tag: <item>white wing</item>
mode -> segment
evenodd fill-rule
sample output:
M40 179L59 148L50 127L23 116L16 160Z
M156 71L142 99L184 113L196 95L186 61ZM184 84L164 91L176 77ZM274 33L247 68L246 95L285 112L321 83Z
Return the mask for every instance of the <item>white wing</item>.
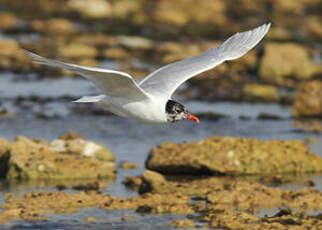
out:
M169 99L178 86L190 78L196 75L212 68L227 60L232 60L240 57L245 54L257 44L264 36L268 31L270 27L270 23L268 23L249 31L237 33L228 39L219 47L210 49L200 54L187 59L169 64L149 74L139 85L144 90L148 93L155 96L161 97L164 99Z
M92 67L87 67L74 64L65 63L57 60L48 59L40 56L28 51L24 50L25 54L32 58L36 63L42 64L54 67L65 69L79 74L89 80L93 82L103 93L109 96L115 97L119 97L134 100L141 100L150 96L140 88L129 74L122 72Z

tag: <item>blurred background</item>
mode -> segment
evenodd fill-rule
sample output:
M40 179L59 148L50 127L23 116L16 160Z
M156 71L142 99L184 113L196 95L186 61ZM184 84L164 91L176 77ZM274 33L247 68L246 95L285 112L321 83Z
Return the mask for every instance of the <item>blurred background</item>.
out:
M240 1L200 0L197 5L194 0L172 1L120 0L116 1L96 0L91 1L81 0L59 0L55 1L39 0L12 1L0 0L1 14L0 67L5 76L8 71L18 76L14 79L21 81L48 78L60 78L70 73L30 64L30 60L22 53L21 47L44 56L89 66L98 66L125 71L138 78L143 77L160 66L197 54L211 47L215 46L236 32L248 30L267 22L272 22L271 30L260 45L238 60L226 63L191 80L181 92L186 98L214 101L276 102L285 105L293 105L293 116L321 116L321 102L311 101L320 96L321 83L313 80L321 77L321 44L322 32L321 19L322 3L317 0L289 0ZM297 102L294 102L294 92L300 88L311 96L298 95ZM2 105L2 114L14 112ZM3 99L8 92L2 87L0 92ZM49 90L44 87L38 90ZM76 89L71 87L71 92Z
M101 143L115 155L116 163L129 159L140 167L131 173L137 175L144 170L144 162L151 148L165 141L196 141L213 135L251 137L262 139L299 139L307 142L313 151L322 157L322 123L322 4L319 0L155 0L0 0L0 136L11 141L18 135L52 141L64 132L75 132L86 138ZM71 73L34 64L22 53L22 48L46 57L59 59L68 62L124 71L139 79L163 65L192 56L218 45L234 33L249 30L268 22L272 23L271 28L260 44L241 58L223 64L188 81L176 93L175 98L183 102L190 111L201 118L200 126L186 121L160 126L144 124L137 121L117 117L92 104L77 104L69 102L85 95L94 95L99 92L91 83ZM36 190L53 190L51 186L37 182L32 185L20 182L11 188L6 181L0 188L1 193ZM121 183L127 175L122 169L117 175L115 183L111 183L105 193L127 196L136 194L125 189ZM321 190L321 177L314 177L315 186Z

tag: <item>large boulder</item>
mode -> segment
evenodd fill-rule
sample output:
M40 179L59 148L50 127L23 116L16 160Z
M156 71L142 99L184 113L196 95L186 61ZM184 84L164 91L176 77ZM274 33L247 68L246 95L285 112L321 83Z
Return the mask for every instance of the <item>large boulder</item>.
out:
M31 24L32 28L37 31L43 33L57 36L58 35L70 35L76 32L75 28L72 22L69 20L62 18L51 18L53 19L45 20L33 20Z
M310 59L307 50L303 47L299 45L292 43L281 44L277 43L266 43L264 50L264 55L260 63L259 72L260 77L265 81L270 83L279 84L287 84L288 78L299 80L304 80L308 79L321 70L321 69L318 65L313 63Z
M0 24L0 28L1 30L5 30L13 28L17 20L15 16L13 14L6 12L0 12L0 19L1 17Z
M68 44L60 46L58 49L59 56L60 56L67 59L78 59L91 58L95 58L98 54L98 52L96 48L92 46L83 44L81 43L71 43L73 44Z
M89 1L85 0L69 0L67 3L67 7L79 13L85 17L88 18L104 18L108 17L111 12L112 14L112 11L110 3L104 0L93 0Z
M17 41L13 39L9 39L5 38L6 39L0 39L0 69L11 70L26 70L30 69L30 61L27 56L25 56L20 47L20 46Z
M295 117L306 116L311 116L322 117L322 81L316 80L312 80L314 81L307 82L303 84L295 95L294 101L292 109L293 114Z
M120 45L125 47L129 49L148 50L153 48L154 47L154 43L153 41L143 37L137 36L126 36L122 35L117 37L117 41Z
M60 139L55 140L50 143L36 139L29 139L19 135L13 142L8 142L0 138L1 149L0 147L0 162L1 168L0 173L0 177L6 179L81 179L115 177L115 171L114 156L104 147L94 142L86 141L82 138L78 138L66 140Z
M278 99L278 91L276 87L269 85L260 84L256 83L246 83L243 87L242 91L243 93L243 98L247 99L245 100L256 101L258 100L263 101L277 101Z
M186 143L162 143L157 147L152 149L146 162L146 167L151 170L155 170L164 174L215 174L234 175L257 174L274 174L291 173L322 172L322 158L313 154L309 154L309 149L305 144L300 141L288 141L278 140L262 141L255 139L247 138L225 137L210 137L198 142Z
M192 24L195 25L200 25L198 26L194 27L195 32L205 31L207 25L209 25L207 30L214 30L213 25L223 25L226 21L225 11L226 9L226 4L221 1L213 1L210 5L208 0L203 0L199 1L197 5L193 0L182 1L174 0L170 1L166 0L167 1L158 1L158 2L153 9L152 14L155 21L161 24L160 27L165 26L174 25L177 27L187 27Z

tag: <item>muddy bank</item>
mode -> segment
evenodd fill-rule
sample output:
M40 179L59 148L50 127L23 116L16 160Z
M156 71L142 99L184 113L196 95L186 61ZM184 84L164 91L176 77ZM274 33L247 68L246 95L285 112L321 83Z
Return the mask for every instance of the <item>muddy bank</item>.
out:
M82 179L97 178L114 177L115 171L114 156L103 146L94 142L88 141L76 134L66 133L51 142L47 142L40 139L29 139L19 135L13 142L9 142L4 139L0 139L0 161L1 167L0 174L1 178L8 180L15 179L19 180L34 179Z
M236 175L259 174L278 174L291 173L322 172L322 158L314 154L309 154L309 149L305 144L300 141L284 141L280 140L266 141L262 141L255 139L227 137L211 137L194 143L184 143L180 144L174 143L164 143L151 150L146 163L146 168L166 174L203 174Z

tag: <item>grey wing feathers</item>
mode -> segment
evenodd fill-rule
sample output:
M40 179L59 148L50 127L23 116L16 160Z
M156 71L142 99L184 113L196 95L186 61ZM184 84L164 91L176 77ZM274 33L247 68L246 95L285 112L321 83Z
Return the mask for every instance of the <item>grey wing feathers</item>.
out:
M249 31L238 33L235 34L228 39L219 47L212 48L200 54L165 66L153 72L149 75L140 83L140 87L148 93L152 95L155 95L169 99L178 86L192 77L203 72L215 67L225 61L235 59L241 57L257 44L258 44L268 31L270 27L270 23L268 23Z
M82 66L74 64L66 63L56 60L45 58L31 52L24 50L24 53L31 58L32 58L35 63L42 64L63 69L71 71L76 73L82 76L91 81L105 94L109 96L125 98L135 100L140 100L148 97L148 95L139 87L131 76L126 73L117 71L91 67Z

